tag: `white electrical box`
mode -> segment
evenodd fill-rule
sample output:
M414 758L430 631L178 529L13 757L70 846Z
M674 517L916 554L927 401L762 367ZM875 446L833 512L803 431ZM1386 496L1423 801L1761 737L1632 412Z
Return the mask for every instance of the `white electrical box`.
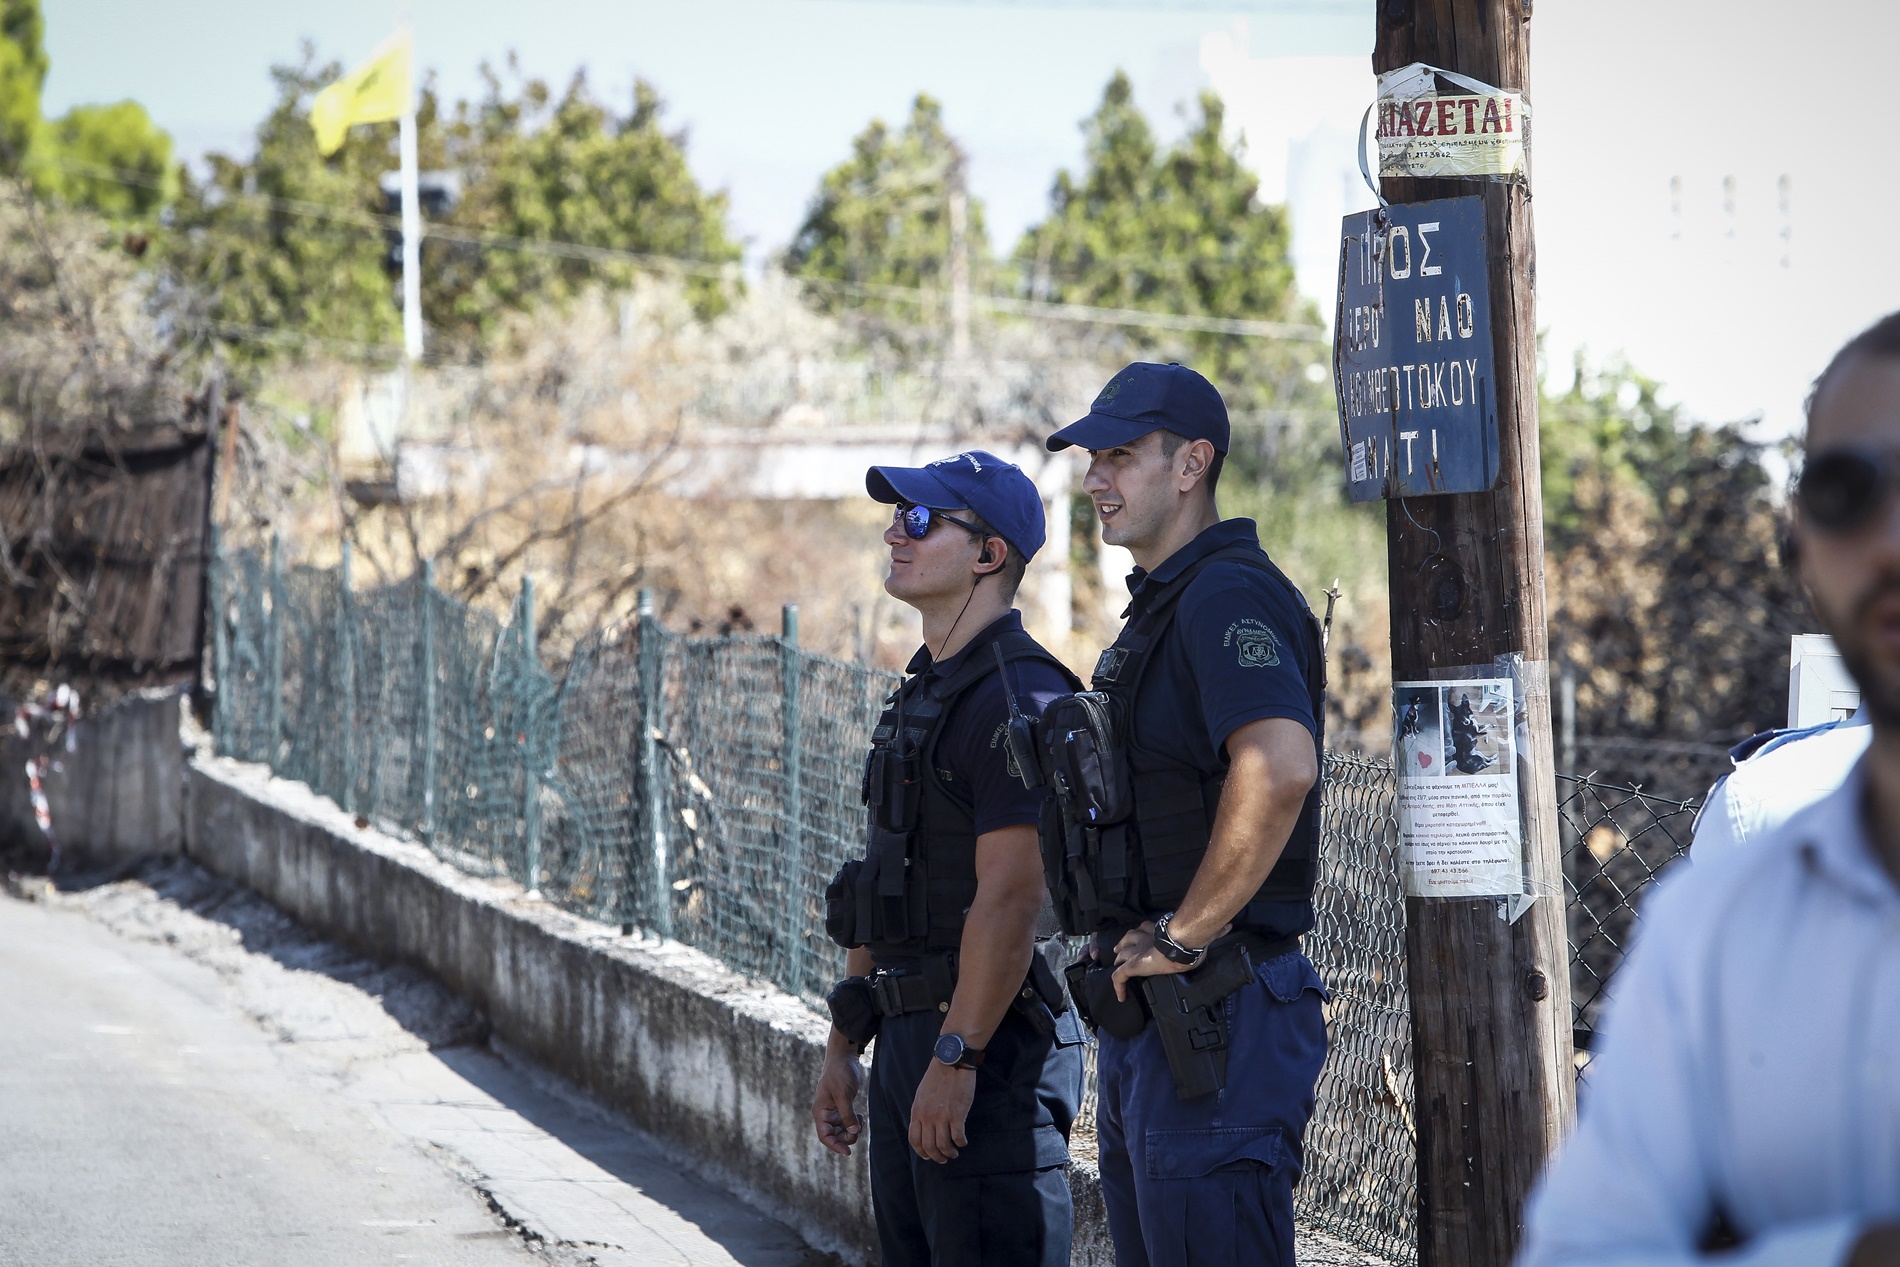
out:
M1860 693L1829 636L1819 634L1793 635L1791 640L1788 721L1790 728L1805 728L1851 717L1859 707Z

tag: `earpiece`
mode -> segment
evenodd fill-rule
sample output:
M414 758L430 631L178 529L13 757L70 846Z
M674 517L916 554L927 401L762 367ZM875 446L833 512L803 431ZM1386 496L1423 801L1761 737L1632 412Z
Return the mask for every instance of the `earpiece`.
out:
M985 543L976 561L978 564L987 564L993 562L992 553L990 547Z

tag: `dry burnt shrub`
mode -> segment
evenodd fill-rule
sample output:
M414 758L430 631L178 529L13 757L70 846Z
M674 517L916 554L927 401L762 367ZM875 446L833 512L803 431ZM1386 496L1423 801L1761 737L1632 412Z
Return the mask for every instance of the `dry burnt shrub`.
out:
M1784 718L1788 637L1815 629L1804 595L1780 554L1784 511L1763 463L1763 448L1732 426L1681 426L1633 460L1629 469L1586 469L1575 478L1573 527L1555 535L1549 574L1552 643L1556 660L1577 675L1577 729L1583 736L1611 736L1626 740L1728 744Z
M49 211L17 185L0 192L0 587L0 691L17 698L39 695L50 680L72 682L90 708L132 688L189 681L195 673L201 614L211 432L226 395L223 377L189 336L190 316L184 298L156 287L108 225L76 211Z

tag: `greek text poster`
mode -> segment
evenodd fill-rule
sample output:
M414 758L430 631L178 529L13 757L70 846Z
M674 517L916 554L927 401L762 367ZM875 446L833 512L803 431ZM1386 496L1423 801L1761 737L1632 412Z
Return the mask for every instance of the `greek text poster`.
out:
M1401 859L1406 894L1425 897L1482 897L1515 895L1523 891L1522 842L1515 749L1513 684L1509 678L1395 683L1395 755Z

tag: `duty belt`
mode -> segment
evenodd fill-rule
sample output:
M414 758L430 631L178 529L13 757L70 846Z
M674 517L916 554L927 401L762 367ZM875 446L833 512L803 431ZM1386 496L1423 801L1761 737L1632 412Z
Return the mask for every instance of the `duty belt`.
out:
M869 985L873 1005L880 1015L888 1017L929 1010L948 1011L949 999L924 973L901 971L879 970L871 977Z

